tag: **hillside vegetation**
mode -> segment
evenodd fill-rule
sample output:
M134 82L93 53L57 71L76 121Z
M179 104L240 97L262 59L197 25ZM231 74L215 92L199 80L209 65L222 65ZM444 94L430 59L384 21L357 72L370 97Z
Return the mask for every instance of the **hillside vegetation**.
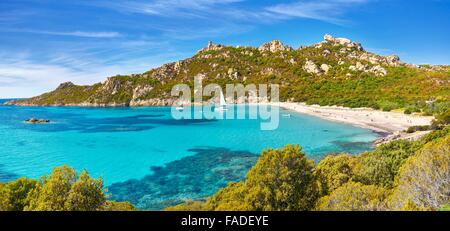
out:
M277 211L320 210L357 211L412 210L448 210L450 202L450 127L436 131L415 142L401 140L392 142L378 147L373 151L354 156L347 154L331 155L323 159L316 165L306 158L300 147L289 145L282 149L269 149L263 152L257 163L248 173L242 182L233 182L212 196L203 201L189 201L181 205L165 208L169 210L195 211L202 210L209 211L213 210L220 211Z
M407 113L441 114L450 108L450 66L420 66L402 63L397 56L381 56L365 51L361 45L346 39L336 38L326 35L323 42L310 46L293 49L276 40L258 47L235 47L212 44L201 50L191 58L167 64L144 73L126 76L122 75L110 77L105 82L87 86L78 86L69 82L60 85L56 90L33 98L11 102L8 104L25 105L72 105L95 106L130 106L171 105L175 99L169 95L174 84L185 83L192 87L195 75L203 78L203 84L216 83L223 86L228 83L259 84L280 83L280 101L306 102L310 104L331 105L339 105L351 107L368 107L385 110L402 109Z

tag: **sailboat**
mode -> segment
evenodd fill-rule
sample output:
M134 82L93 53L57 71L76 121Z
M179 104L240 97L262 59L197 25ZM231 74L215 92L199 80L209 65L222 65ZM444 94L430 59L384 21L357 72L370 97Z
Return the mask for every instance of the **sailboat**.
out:
M183 104L181 104L175 108L177 111L183 111L184 109L184 108Z
M220 105L214 109L216 110L214 111L227 111L228 109L227 110L227 106L222 90L220 93Z

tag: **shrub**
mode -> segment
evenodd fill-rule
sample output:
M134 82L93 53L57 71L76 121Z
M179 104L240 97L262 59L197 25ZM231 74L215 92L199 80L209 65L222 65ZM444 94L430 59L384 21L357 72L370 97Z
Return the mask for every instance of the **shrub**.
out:
M97 211L102 210L109 211L118 210L123 211L134 210L133 206L127 202L121 202L107 201L103 188L103 182L101 178L97 179L92 179L85 170L78 176L75 170L67 166L56 167L48 177L43 177L38 181L25 178L20 178L5 184L0 184L0 210L13 211L20 211L24 210L29 211Z
M439 209L450 201L450 135L444 138L428 144L416 155L410 158L401 168L398 176L396 180L398 186L395 189L391 199L391 205L392 209L403 209L407 208L408 204L412 204L419 208L429 208L435 210Z
M178 209L189 210L196 207L201 209L226 211L235 210L271 211L304 210L308 210L312 209L317 198L316 188L312 173L313 167L313 162L307 159L299 146L288 145L282 149L271 149L265 150L253 168L248 173L244 181L236 183L231 183L207 200L206 204L192 203L188 203L184 205L172 207L168 209Z
M334 191L328 196L323 197L318 201L316 209L318 210L335 211L378 211L386 209L386 201L385 201L389 194L389 191L383 188L372 185L364 185L360 183L352 182L348 182Z
M326 195L338 188L349 181L353 176L352 163L355 158L348 154L342 154L340 155L332 155L328 156L321 160L317 166L314 171L314 177L317 181L318 188L321 195Z
M371 184L387 187L391 187L398 172L401 165L405 162L407 158L413 155L420 147L417 143L403 140L397 140L377 147L375 151L370 152L359 155L356 160L354 170L355 175L354 180L368 185Z
M427 125L423 125L421 126L413 126L409 127L406 131L408 133L413 133L417 131L427 131L432 129L432 126Z
M29 179L23 177L16 180L0 186L0 211L22 211L26 205L27 206L29 201L27 199L28 194L35 186L37 182L35 180Z

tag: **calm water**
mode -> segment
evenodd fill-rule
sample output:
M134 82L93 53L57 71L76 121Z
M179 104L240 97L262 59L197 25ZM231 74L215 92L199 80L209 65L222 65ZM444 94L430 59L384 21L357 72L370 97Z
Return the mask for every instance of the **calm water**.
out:
M280 117L280 124L278 130L268 131L260 131L260 120L175 120L171 118L170 109L165 107L145 108L91 108L69 107L22 107L0 106L0 182L5 182L21 176L36 178L49 173L56 166L67 164L79 170L86 169L94 177L102 177L113 199L130 201L141 209L160 209L165 206L175 204L187 198L203 198L213 193L230 181L237 181L243 178L248 169L255 163L258 154L264 149L270 147L277 148L289 144L300 144L309 157L317 161L329 152L347 152L356 153L371 149L371 142L379 136L371 131L344 124L331 122L308 116L282 110L281 113L291 113L291 118ZM32 117L49 119L53 122L49 124L27 124L22 121Z

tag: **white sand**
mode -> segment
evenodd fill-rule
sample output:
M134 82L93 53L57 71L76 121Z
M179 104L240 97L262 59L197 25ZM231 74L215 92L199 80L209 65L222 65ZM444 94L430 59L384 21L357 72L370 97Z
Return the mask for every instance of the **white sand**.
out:
M278 105L283 108L301 113L319 117L324 119L347 123L357 126L370 129L378 132L391 133L398 133L412 126L423 125L430 125L434 117L430 116L407 115L403 113L395 112L386 112L365 108L349 108L334 106L329 106L307 105L304 103L271 103L274 105Z

